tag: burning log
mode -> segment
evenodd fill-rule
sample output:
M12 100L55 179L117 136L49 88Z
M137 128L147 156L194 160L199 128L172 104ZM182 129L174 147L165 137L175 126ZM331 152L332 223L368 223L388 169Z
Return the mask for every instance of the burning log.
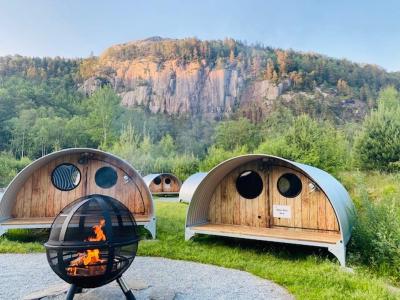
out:
M78 267L84 266L83 270L88 269L87 266L92 265L101 264L107 261L100 258L100 249L89 249L84 253L78 253L78 257L71 261L67 270L68 274L71 275L76 276L77 274ZM92 227L95 234L94 238L89 236L88 241L105 241L106 237L102 229L105 224L105 220L100 218L99 224ZM98 268L100 271L104 272L104 265L100 265L96 266L93 266L89 268L94 269ZM78 275L83 275L80 271ZM81 269L83 268L78 268ZM88 272L91 273L93 272Z

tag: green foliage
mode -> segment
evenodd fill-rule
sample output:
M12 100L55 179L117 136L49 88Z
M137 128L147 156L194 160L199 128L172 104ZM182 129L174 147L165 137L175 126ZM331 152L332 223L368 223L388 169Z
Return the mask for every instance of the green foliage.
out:
M110 86L106 86L100 89L99 89L89 98L85 104L87 115L86 121L87 123L87 130L94 142L101 145L102 149L110 146L115 138L115 123L122 111L119 105L121 100L120 98Z
M260 142L260 137L258 128L247 119L241 117L238 121L233 120L221 122L216 126L214 137L215 145L220 148L230 151L234 150L236 148L241 147L245 145L251 150L255 148Z
M378 102L378 109L372 112L365 120L361 131L355 143L355 152L356 158L360 166L365 169L372 169L388 171L396 171L400 170L400 95L394 88L390 87L381 92Z
M318 122L313 120L307 116L303 115L295 119L292 126L280 136L268 138L262 143L261 143L256 151L258 153L272 154L318 167L332 173L335 173L346 166L347 158L347 147L346 142L341 132L337 130L330 124L326 122Z
M222 148L218 148L217 146L212 146L209 149L207 156L200 163L200 170L203 171L207 172L220 163L230 158L248 153L248 149L247 146L238 147L232 150L233 151L226 150Z
M400 178L398 173L394 175L376 172L374 173L366 173L354 172L340 175L343 181L351 192L352 198L356 206L357 215L355 219L355 224L351 240L348 246L349 252L349 258L351 262L368 266L376 272L385 276L391 277L394 281L399 282L400 278L400 210L398 195L400 191Z
M30 163L29 159L25 157L19 160L15 158L12 154L3 152L1 153L0 154L0 187L6 187L11 180L12 180L15 175L27 165Z
M144 175L150 173L165 172L169 172L173 173L183 180L198 170L199 161L193 154L181 154L176 152L174 139L169 135L165 135L156 145L152 142L149 136L144 136L142 139L130 122L128 125L123 128L119 141L114 144L109 150L132 163L132 165Z

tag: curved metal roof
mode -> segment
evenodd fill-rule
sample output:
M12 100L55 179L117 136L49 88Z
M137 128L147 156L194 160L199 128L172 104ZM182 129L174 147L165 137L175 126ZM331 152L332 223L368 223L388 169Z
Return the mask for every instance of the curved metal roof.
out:
M354 219L354 205L348 193L341 183L328 173L320 169L307 165L295 162L282 158L270 155L251 154L236 157L227 160L214 167L203 179L197 186L192 195L190 205L188 209L186 221L186 227L193 226L207 222L208 214L208 208L213 192L221 180L232 171L239 166L252 161L260 159L267 161L274 161L284 163L301 172L313 180L326 195L333 207L337 217L343 241L347 243L350 238Z
M143 177L143 179L147 186L149 187L151 183L156 177L161 176L169 176L175 178L178 182L181 187L182 185L182 183L178 177L171 173L151 173L153 174L149 174Z
M193 194L197 187L207 174L206 172L199 172L192 175L185 180L181 187L179 194L179 199L181 202L190 203L192 198Z
M91 153L112 158L123 166L126 173L133 177L138 178L138 180L143 180L141 176L133 167L130 163L110 153L95 149L89 148L68 148L48 154L36 160L31 163L18 173L10 183L6 189L3 196L0 200L0 220L3 218L9 218L11 215L11 211L17 194L20 188L34 171L53 160L61 156L80 153ZM143 185L146 186L146 196L151 200L150 202L152 206L149 210L153 216L154 212L154 208L151 194L147 187L143 181Z

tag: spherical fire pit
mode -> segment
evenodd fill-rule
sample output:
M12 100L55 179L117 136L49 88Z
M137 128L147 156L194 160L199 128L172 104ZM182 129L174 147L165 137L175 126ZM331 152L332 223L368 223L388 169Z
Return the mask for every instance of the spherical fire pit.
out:
M121 277L133 261L137 251L139 239L136 222L130 211L122 203L111 197L103 195L89 195L72 202L63 209L55 219L52 225L49 240L45 245L49 264L55 273L66 282L72 284L66 299L73 299L75 293L83 288L95 288L106 284L116 279L127 299L134 299L132 292L126 286Z

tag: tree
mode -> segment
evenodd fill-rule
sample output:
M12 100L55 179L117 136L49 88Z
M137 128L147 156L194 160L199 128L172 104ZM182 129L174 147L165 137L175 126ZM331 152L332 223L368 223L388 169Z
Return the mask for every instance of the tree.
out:
M372 169L388 171L400 170L400 97L398 92L393 87L389 87L381 91L378 101L378 109L373 111L366 118L363 124L363 127L356 140L355 147L355 157L360 166L365 169Z
M215 131L214 138L215 144L216 146L226 150L231 151L236 148L246 145L248 146L250 150L254 149L260 141L259 129L246 118L240 118L239 120L235 120L225 121L218 124Z
M287 72L288 58L288 54L286 51L280 50L276 50L277 61L279 66L280 74L281 76L286 74Z
M337 83L337 89L340 95L341 94L346 96L351 94L351 90L346 81L342 79L339 79Z
M337 130L328 122L318 122L305 115L296 118L291 126L282 135L266 139L258 148L256 152L261 153L271 154L312 165L323 169L329 172L334 173L341 169L345 168L346 164L347 150L347 145L342 133Z
M111 143L115 135L115 131L114 123L121 113L120 98L111 87L107 86L97 90L86 102L88 130L93 140L100 144L102 148L107 148Z
M230 158L248 153L248 149L246 145L240 146L242 147L237 147L231 150L227 150L216 146L215 144L208 149L208 153L206 157L200 163L200 170L203 171L207 172L214 167L220 163Z
M35 123L37 118L37 114L36 110L32 109L29 109L20 111L18 118L14 118L10 120L12 131L12 139L11 143L15 154L22 158L26 156L27 151L31 144L32 143L31 138L32 129Z
M266 74L266 76L265 74L267 80L273 80L275 69L274 64L271 58L270 57L267 61Z

